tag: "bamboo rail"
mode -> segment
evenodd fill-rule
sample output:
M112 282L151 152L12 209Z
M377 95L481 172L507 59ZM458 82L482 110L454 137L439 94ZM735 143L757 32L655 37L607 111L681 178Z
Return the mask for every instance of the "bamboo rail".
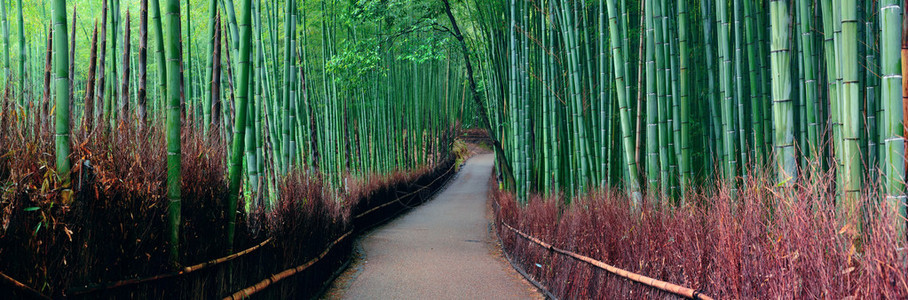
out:
M332 243L318 256L297 267L290 268L268 277L254 285L250 286L231 295L223 298L225 300L244 299L266 288L272 284L298 273L310 267L322 259L339 243L350 236L353 232L352 230L347 232Z
M98 291L144 283L187 274L239 258L256 250L272 242L273 238L269 238L250 248L226 256L183 268L178 271L142 278L128 279L107 283L68 289L68 293L73 296L87 294ZM303 271L327 256L336 245L353 234L353 230L350 230L330 244L319 256L308 261L302 265L289 269L273 275L252 286L248 287L223 299L242 299L262 290L274 283ZM452 164L447 170L428 184L386 203L371 209L354 217L359 218L367 214L396 202L400 202L404 198L409 197L430 187L454 169L457 164ZM47 299L51 298L16 280L0 272L0 282L4 282L25 292L36 298Z
M41 299L45 299L50 300L51 298L24 284L5 274L0 271L0 279L1 279L16 288L26 293L35 298Z
M714 299L697 290L670 283L615 267L589 257L555 247L554 246L529 235L513 227L506 223L502 222L500 223L511 231L528 240L546 249L572 258L586 263L590 265L631 281L639 283L645 286L658 289L673 294L691 299L710 300Z
M175 276L183 275L232 260L252 252L268 244L273 240L269 238L254 246L242 251L223 257L198 264L182 268L180 271L161 274L149 277L136 279L129 279L108 283L69 290L74 295L86 294L97 291L154 281Z
M255 284L237 292L229 296L223 298L223 300L227 300L244 299L267 288L272 284L280 281L301 272L310 267L322 259L339 243L353 234L354 230L350 230L332 243L318 256L299 266L287 269L272 275ZM406 198L424 190L432 186L455 168L456 164L452 164L445 172L435 178L432 182L402 196L397 197L393 200L368 210L355 216L354 219L359 218L376 210L397 202L402 204L401 199Z
M452 163L451 167L427 185L424 186L416 190L406 194L402 196L396 197L396 199L375 207L366 211L355 216L354 215L354 219L361 218L361 217L381 208L385 207L391 204L399 202L403 204L400 200L406 198L415 194L431 186L443 177L452 171L457 164Z
M209 266L216 265L224 262L229 261L244 255L252 252L271 242L273 237L270 237L257 245L240 252L235 253L218 259L210 260L210 261L183 268L180 274L184 274L188 273L205 268Z

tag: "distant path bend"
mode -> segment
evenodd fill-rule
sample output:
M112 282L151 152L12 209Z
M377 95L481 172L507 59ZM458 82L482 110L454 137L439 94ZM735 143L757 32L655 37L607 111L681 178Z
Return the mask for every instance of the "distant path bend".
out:
M476 155L469 160L452 183L432 200L366 235L360 240L359 259L338 279L324 297L331 299L541 299L540 294L515 271L507 263L502 257L495 236L490 232L487 206L488 184L494 157L490 154Z

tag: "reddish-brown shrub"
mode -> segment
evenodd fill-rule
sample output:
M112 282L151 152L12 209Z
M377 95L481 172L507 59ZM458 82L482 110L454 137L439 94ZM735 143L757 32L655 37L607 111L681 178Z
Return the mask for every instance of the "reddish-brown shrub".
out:
M869 191L864 193L859 204L866 208L861 233L835 212L832 174L817 172L786 193L774 187L766 177L754 176L731 198L729 188L722 186L690 194L688 203L678 207L668 204L654 204L653 197L642 209L632 210L625 194L617 191L598 191L576 199L566 206L562 197L534 197L525 205L517 203L511 194L493 189L492 197L497 205L498 231L505 249L516 262L557 296L568 299L609 298L663 298L662 293L618 277L567 257L552 253L517 236L499 223L505 223L562 249L578 253L630 271L703 291L708 295L720 298L790 299L795 298L908 298L908 265L905 260L905 238L897 235L880 198Z
M61 296L68 288L160 274L174 270L168 261L165 233L168 202L165 197L166 177L166 142L160 125L141 132L130 126L120 126L113 133L105 133L100 128L93 132L75 132L72 138L73 180L74 202L63 203L60 196L61 184L53 172L55 163L52 130L47 122L28 128L32 121L13 121L6 115L1 122L10 126L0 128L0 271L48 295ZM273 236L273 243L251 259L268 259L267 263L251 267L237 262L232 269L258 273L239 276L233 281L235 288L221 282L206 288L217 290L245 287L245 283L302 263L316 256L335 240L350 229L352 211L356 206L365 209L391 199L370 199L374 193L402 187L432 171L428 166L406 171L398 171L388 175L372 174L360 180L346 180L343 190L326 187L320 176L309 176L297 169L278 183L271 212L263 213L261 207L253 207L251 216L239 215L234 250L244 249ZM226 255L226 217L224 204L226 197L226 145L215 136L204 139L200 133L187 126L182 131L182 199L181 262L186 266ZM245 204L239 202L237 209L244 211ZM322 268L334 267L326 263Z

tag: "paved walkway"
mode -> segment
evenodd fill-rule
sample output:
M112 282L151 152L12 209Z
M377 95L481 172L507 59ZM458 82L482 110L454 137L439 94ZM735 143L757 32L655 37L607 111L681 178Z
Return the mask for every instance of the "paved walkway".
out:
M324 297L331 299L541 299L539 293L529 284L502 258L494 233L490 231L487 206L488 181L493 163L493 156L489 154L475 156L469 160L450 185L432 200L364 236L359 242L357 259L345 273L338 278Z

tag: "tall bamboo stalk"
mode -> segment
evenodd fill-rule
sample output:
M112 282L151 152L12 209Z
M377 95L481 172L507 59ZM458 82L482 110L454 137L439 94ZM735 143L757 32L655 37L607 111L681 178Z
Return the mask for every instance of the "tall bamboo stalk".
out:
M70 35L69 42L70 42L68 56L69 54L69 63L68 67L69 79L69 99L74 99L74 94L75 56L76 39L75 32L76 34L77 16L77 9L74 7L72 18L71 37ZM7 44L7 53L9 53L8 48ZM8 69L8 61L6 64ZM4 30L8 30L8 28Z
M812 5L809 5L808 1L798 1L798 6L800 22L802 58L804 79L804 93L806 105L806 112L807 142L800 146L803 152L808 154L810 161L814 161L816 157L822 154L818 148L820 146L818 122L817 118L819 103L817 92L817 80L816 76L818 71L815 67L815 54L814 45L815 43Z
M71 164L70 157L70 109L69 86L70 82L68 73L69 59L68 55L56 55L54 61L54 86L56 90L55 111L56 124L55 129L55 139L56 161L57 174L62 178L65 188L69 189ZM53 32L54 52L61 54L68 53L67 37L66 6L66 0L54 0L53 5Z
M117 60L118 48L117 43L120 26L120 15L121 13L118 0L108 0L110 3L110 19L111 23L110 46L111 59L110 60L109 69L110 75L107 87L108 91L106 102L109 109L109 113L111 117L107 120L113 128L116 124L116 120L122 116L117 116L118 110L118 104L121 98L118 80L118 65Z
M211 94L207 96L210 114L207 123L204 127L209 128L209 132L214 131L218 134L220 133L222 111L221 102L221 53L222 45L221 41L222 28L221 17L218 12L214 20L215 28L213 35L211 61L212 66L210 81L206 89Z
M283 77L285 81L281 105L282 109L281 138L282 144L280 150L280 169L283 175L291 168L290 144L291 124L289 116L291 103L289 86L292 73L292 52L288 49L292 49L292 40L295 36L294 32L293 11L295 8L294 0L287 0L285 10L285 46L284 61L284 72Z
M841 49L840 66L842 82L841 87L842 121L844 146L845 184L845 204L854 218L858 218L860 208L854 207L862 188L863 172L863 167L860 150L861 146L860 139L862 122L861 117L861 106L858 62L857 43L852 42L858 40L857 27L858 26L856 0L841 0L841 39L839 45Z
M722 160L724 164L724 176L728 181L733 183L737 173L737 161L735 129L734 128L735 123L734 104L734 92L732 88L732 68L730 50L730 27L727 14L727 3L717 0L715 9L716 11L719 69L719 93L721 112L720 111L722 125L724 153L722 155ZM734 183L732 185L733 195L736 190Z
M657 91L657 69L655 59L655 40L653 10L653 3L650 1L646 3L646 57L646 108L646 156L647 192L654 192L659 185L660 176L658 142L658 114ZM643 110L642 106L637 109Z
M163 99L168 95L167 86L168 86L167 75L167 64L166 60L165 49L160 7L158 0L149 0L150 11L150 26L154 37L153 44L155 51L155 63L157 76L158 90L158 98Z
M700 0L700 8L703 31L703 40L705 51L707 90L707 106L711 117L710 122L710 135L712 138L706 140L714 141L714 146L709 149L714 152L710 154L710 161L714 160L718 170L724 170L724 166L722 158L724 155L723 144L723 135L721 127L721 115L719 112L719 107L718 92L715 78L716 74L715 68L713 64L713 54L714 42L712 28L713 20L712 15L713 9L711 9L710 0Z
M9 87L11 82L10 80L11 76L10 69L10 51L9 26L9 22L7 16L8 5L8 1L0 1L0 16L2 23L3 37L4 51L3 70L4 82L5 84L3 90L6 91Z
M26 42L24 30L24 26L23 5L22 0L18 0L18 10L19 32L19 69L18 76L19 82L18 86L19 90L19 97L24 99L25 83L25 66L26 48L25 44Z
M617 93L618 97L622 139L622 144L625 162L627 163L627 170L628 178L627 187L632 196L635 206L639 206L640 196L636 163L634 157L634 143L632 135L630 115L630 110L628 106L629 99L627 93L628 89L618 88ZM616 86L621 87L625 86L625 66L624 62L625 58L620 42L618 34L616 0L607 0L609 19L609 32L611 45L613 64L615 75Z
M905 140L903 136L904 131L902 122L904 117L903 90L903 82L905 78L901 72L905 72L905 55L908 51L901 47L904 33L901 0L885 0L880 2L880 37L881 97L880 101L883 108L882 123L880 134L884 144L885 154L881 162L884 177L882 181L886 206L902 218L894 217L893 221L900 233L904 234L905 228L906 207L904 158L905 154Z
M97 65L97 43L98 33L97 20L94 26L91 45L88 72L88 77L85 88L85 94L83 102L84 106L82 125L86 132L91 132L94 128L94 124L95 120L94 113L95 81L95 77Z
M250 63L252 38L251 31L251 0L242 0L239 23L240 33L240 48L238 60L239 73L237 77L239 81L236 98L236 111L232 150L228 174L229 182L227 204L227 237L228 253L232 252L235 232L237 203L242 176L242 162L245 139L244 139L247 115L247 100L251 92L249 83L251 67Z
M126 19L124 26L123 46L122 63L122 75L120 91L120 118L124 121L128 122L130 118L129 109L129 105L130 99L129 95L130 69L130 48L131 44L130 39L130 27L131 19L129 10L127 10Z
M797 181L797 163L794 145L794 109L791 94L791 78L789 46L790 36L790 18L787 0L771 0L770 4L771 38L771 54L773 123L775 128L774 141L779 184L783 186L793 186Z
M212 55L207 56L205 79L209 83L204 85L205 90L203 94L203 131L206 135L213 123L211 119L213 113L217 114L217 111L212 111L212 103L214 95L211 89L214 88L215 82L213 71L213 66L215 57L214 53L220 49L215 49L217 41L215 35L215 31L219 29L218 21L216 19L219 15L217 11L218 0L209 0L209 24L206 37L207 40L208 50Z
M139 128L143 128L147 123L147 81L147 65L148 15L148 0L141 0L140 3L139 37L138 66L138 82L137 105L138 118Z
M109 120L109 104L105 101L106 83L106 71L105 71L107 63L107 25L108 1L101 1L102 5L101 26L99 48L100 54L97 62L98 66L97 74L98 78L96 95L97 110L100 117L99 124L106 126Z
M168 240L170 244L170 257L172 263L177 264L179 260L179 251L181 212L181 124L180 65L181 61L180 44L180 0L166 0L165 5L165 19L167 26L166 51L168 76L167 90L167 103L166 134L168 151L167 158L167 197L169 201L168 212ZM153 6L156 0L151 0Z
M53 58L53 28L52 26L48 28L46 43L45 57L44 80L43 85L44 89L42 102L41 105L41 125L38 129L43 128L47 121L45 120L44 116L48 116L51 114L50 110L52 106L51 101L52 96L51 85L52 75L54 63Z
M691 183L690 181L693 176L691 168L690 117L689 86L690 78L689 74L688 24L688 20L687 1L678 1L677 15L678 23L679 45L680 79L679 89L680 95L680 142L681 151L680 164L680 182L682 189L682 195L686 200L688 187Z

